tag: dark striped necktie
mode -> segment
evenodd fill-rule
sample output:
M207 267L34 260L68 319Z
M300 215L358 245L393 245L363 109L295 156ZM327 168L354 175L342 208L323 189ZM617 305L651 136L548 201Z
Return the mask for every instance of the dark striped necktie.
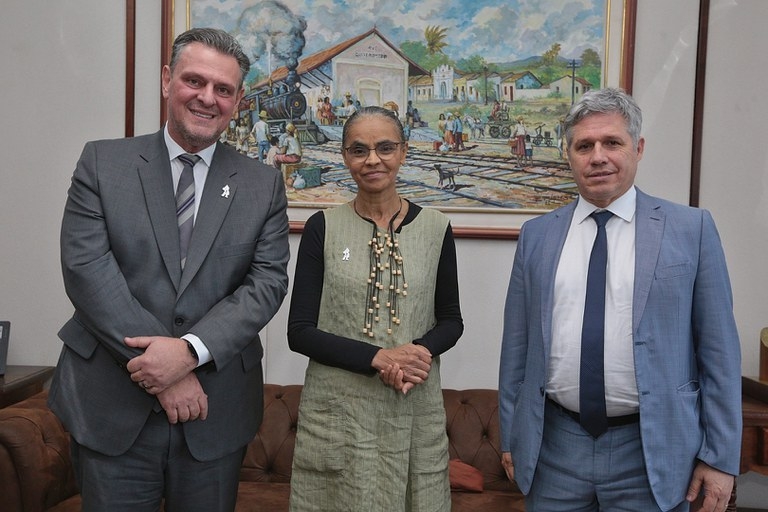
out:
M177 223L179 229L181 268L184 268L194 223L195 199L195 191L193 167L200 159L198 155L182 154L178 158L183 164L183 169L180 177L175 196L176 206Z

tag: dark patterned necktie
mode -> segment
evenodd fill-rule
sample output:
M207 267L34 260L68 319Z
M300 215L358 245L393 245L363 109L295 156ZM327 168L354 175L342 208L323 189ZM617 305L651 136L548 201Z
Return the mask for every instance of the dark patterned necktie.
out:
M177 188L175 197L176 205L177 224L179 229L181 268L184 268L194 223L195 197L195 192L193 166L201 159L198 155L182 154L178 158L184 165Z
M597 225L597 235L594 242L589 262L582 333L580 376L580 423L584 429L596 438L607 430L607 419L605 397L604 370L604 337L607 249L606 224L613 214L609 210L591 214Z

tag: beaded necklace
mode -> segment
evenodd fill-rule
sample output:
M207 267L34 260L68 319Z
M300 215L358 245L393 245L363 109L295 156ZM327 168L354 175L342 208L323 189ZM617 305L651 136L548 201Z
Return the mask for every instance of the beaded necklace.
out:
M402 209L402 198L400 198L400 207L390 220L388 224L388 230L382 234L374 220L360 214L356 207L356 202L353 202L353 208L357 215L372 224L373 228L371 238L368 242L370 249L370 272L367 278L367 295L364 319L363 333L370 338L374 337L373 324L380 321L379 311L381 307L380 295L384 288L382 281L385 271L390 273L390 281L385 306L388 310L389 321L387 331L388 336L392 334L393 327L400 324L398 297L406 297L408 285L405 279L403 259L400 253L398 240L394 228L394 224ZM385 254L385 260L382 264L382 254Z

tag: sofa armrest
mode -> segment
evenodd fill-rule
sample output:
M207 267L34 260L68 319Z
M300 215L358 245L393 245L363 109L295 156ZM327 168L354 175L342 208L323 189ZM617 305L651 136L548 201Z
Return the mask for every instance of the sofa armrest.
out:
M48 395L44 392L0 411L0 495L3 499L4 510L32 512L42 511L77 493L71 462L69 448L69 436L58 419L47 406L45 400Z

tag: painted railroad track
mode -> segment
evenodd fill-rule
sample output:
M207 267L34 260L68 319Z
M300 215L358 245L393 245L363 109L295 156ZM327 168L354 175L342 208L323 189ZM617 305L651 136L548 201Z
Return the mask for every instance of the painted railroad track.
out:
M398 191L419 204L446 207L487 207L535 209L541 208L550 209L569 202L576 196L577 192L567 163L534 159L533 164L523 168L517 166L515 160L507 157L484 155L469 151L458 153L443 153L411 147L406 162L401 168L398 178ZM340 143L332 141L322 145L306 147L305 162L322 168L322 181L349 190L352 195L356 192L357 187L343 163L340 153ZM438 167L445 177L441 182Z

